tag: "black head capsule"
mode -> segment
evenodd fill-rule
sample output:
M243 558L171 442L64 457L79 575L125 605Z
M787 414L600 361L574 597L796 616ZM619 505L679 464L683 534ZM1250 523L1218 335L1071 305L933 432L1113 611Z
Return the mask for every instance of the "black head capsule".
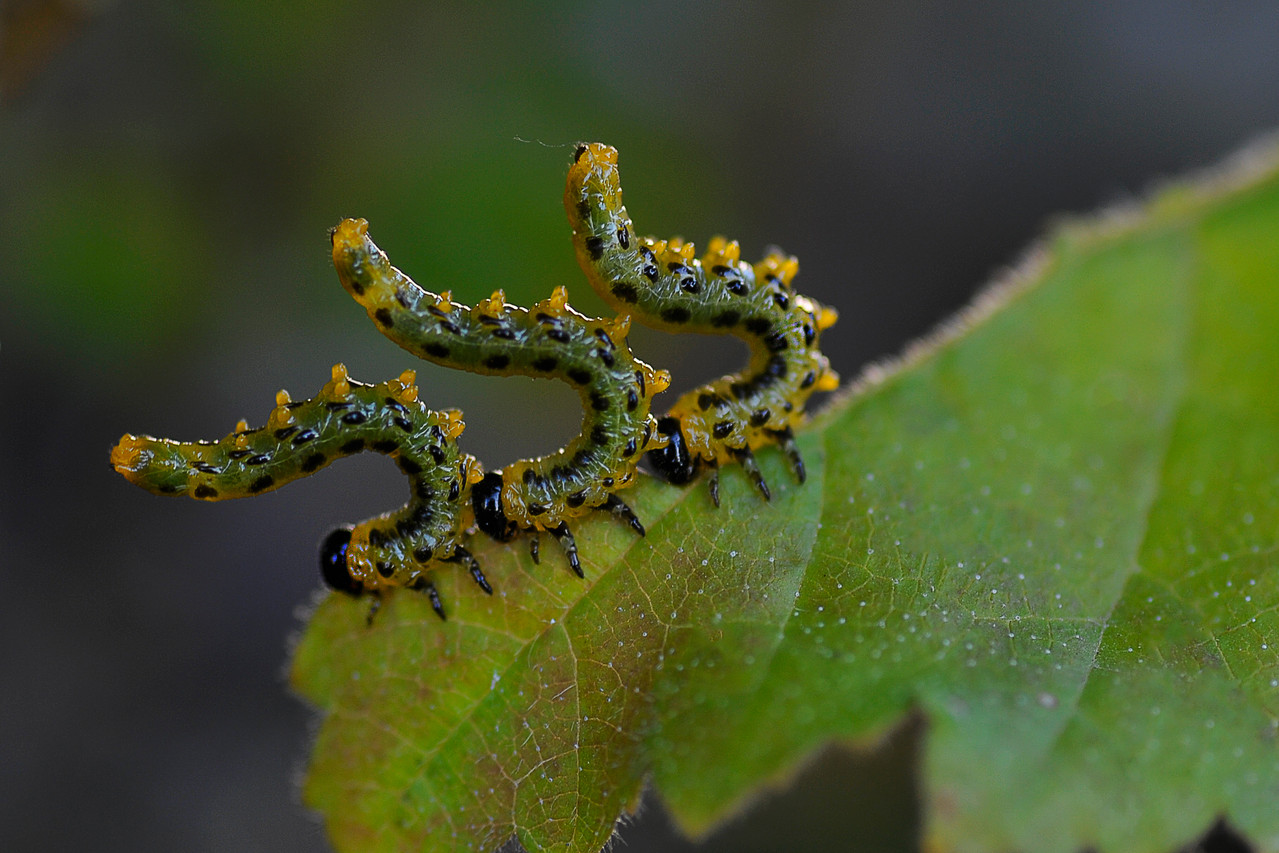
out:
M332 589L357 597L364 592L364 586L360 581L352 577L348 569L346 560L348 547L352 537L351 528L341 527L330 532L321 544L319 558L321 575L325 583Z
M503 483L501 471L490 471L472 488L472 502L477 524L481 530L494 539L503 542L511 540L518 531L515 524L506 516L501 499L501 495Z
M657 432L670 438L666 447L649 451L646 455L647 461L657 474L670 483L681 485L691 482L697 474L700 460L690 455L677 418L666 416L657 420Z

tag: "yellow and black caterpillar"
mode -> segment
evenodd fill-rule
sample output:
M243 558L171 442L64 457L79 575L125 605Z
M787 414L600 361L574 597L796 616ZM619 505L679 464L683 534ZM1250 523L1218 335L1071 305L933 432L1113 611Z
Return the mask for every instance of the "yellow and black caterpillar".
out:
M738 245L716 238L700 261L690 243L635 237L621 200L615 149L596 144L579 146L564 195L579 260L592 285L620 314L614 319L590 319L571 309L564 287L530 309L507 304L500 289L471 307L420 287L395 267L369 237L365 220L344 219L331 233L333 262L343 284L386 337L424 360L478 373L560 379L578 390L584 413L581 433L559 452L485 473L477 459L460 451L461 412L434 412L420 403L411 370L387 384L367 385L351 380L341 364L315 399L294 403L283 390L265 426L251 430L243 421L221 441L180 442L126 434L111 453L112 465L124 477L153 493L216 500L259 494L320 470L335 459L368 450L390 455L410 481L411 501L400 510L330 533L321 547L322 576L331 587L355 595L401 586L425 592L441 618L445 611L428 574L442 563L463 564L486 593L492 590L480 567L461 541L472 524L501 542L528 530L534 562L538 560L538 532L547 531L559 541L574 572L583 574L569 521L596 510L613 512L643 536L645 527L615 492L631 484L642 456L672 482L688 482L703 464L712 468L711 493L718 505L716 469L723 461L740 461L766 499L770 494L752 452L763 445L780 444L802 483L805 471L792 435L811 392L835 388L839 380L817 348L819 333L835 322L836 313L790 290L798 262L775 252L753 267L740 262ZM662 330L735 334L751 344L752 360L743 373L722 378L686 394L659 420L650 413L651 398L668 387L670 375L635 358L626 340L632 316Z
M695 245L680 239L661 240L638 236L623 204L616 149L597 143L578 146L563 199L573 230L578 260L593 288L620 314L662 331L734 335L748 342L752 358L744 371L714 381L684 394L659 422L659 431L671 439L666 447L649 454L649 462L672 483L690 482L702 464L715 468L728 460L741 463L765 498L771 496L752 451L768 444L779 444L787 454L801 483L806 473L792 431L803 420L805 404L813 392L836 389L838 377L818 348L820 333L837 322L837 312L791 290L798 260L774 251L753 266L741 261L739 245L716 236L701 259L695 257ZM710 492L718 505L717 472L712 470Z
M428 572L440 562L465 563L484 592L492 591L477 562L460 543L460 533L470 525L470 507L462 498L482 476L478 460L460 451L455 441L465 427L458 410L432 411L419 402L412 370L395 380L370 386L350 379L343 364L334 365L331 380L314 399L295 402L282 390L264 427L251 428L241 420L234 431L219 441L180 442L126 434L110 453L115 471L150 492L214 501L249 496L269 491L318 471L335 460L370 450L390 456L409 480L411 497L402 509L331 533L320 556L324 578L331 586L349 593L376 592L393 585L426 591L440 616L445 614Z

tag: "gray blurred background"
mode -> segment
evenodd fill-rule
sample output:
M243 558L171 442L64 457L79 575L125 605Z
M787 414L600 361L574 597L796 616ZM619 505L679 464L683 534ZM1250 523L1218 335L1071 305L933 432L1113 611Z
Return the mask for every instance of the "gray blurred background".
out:
M299 805L294 781L304 762L313 717L282 682L297 610L317 593L315 545L328 529L400 503L403 481L380 457L352 460L270 496L216 505L156 498L128 485L107 467L108 448L126 430L191 439L221 437L241 417L261 423L280 387L311 397L340 359L356 378L375 382L416 366L425 401L466 411L465 447L493 466L553 449L577 430L577 400L558 384L482 378L418 363L380 336L331 271L326 230L345 215L368 217L375 240L417 281L471 302L498 286L525 305L565 283L582 310L603 311L577 270L561 205L562 182L575 140L604 140L620 149L626 200L639 230L703 241L717 231L738 238L751 260L775 242L802 259L798 288L841 310L826 350L846 378L933 327L1037 236L1055 212L1082 212L1133 196L1157 178L1208 164L1279 122L1279 4L1162 2L559 3L119 2L8 0L0 5L0 360L0 583L0 850L326 851L322 827ZM723 831L715 850L912 850L917 809L910 772L922 729L914 726L868 757L818 761L800 792ZM734 344L640 332L631 341L640 356L676 371L678 391L740 363ZM622 832L628 851L685 850L652 799Z

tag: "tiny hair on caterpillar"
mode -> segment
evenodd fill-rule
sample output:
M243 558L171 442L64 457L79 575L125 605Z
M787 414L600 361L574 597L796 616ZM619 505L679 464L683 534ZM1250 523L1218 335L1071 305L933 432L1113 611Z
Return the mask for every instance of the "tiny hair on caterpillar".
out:
M420 403L413 371L405 371L398 379L369 386L350 378L343 364L333 366L331 379L313 399L293 402L286 391L280 391L265 426L252 428L242 419L231 433L217 441L184 442L125 434L111 452L111 464L127 480L153 493L214 501L258 495L315 473L336 460L368 451L389 455L409 480L411 498L403 508L330 533L321 551L322 576L332 588L354 595L373 593L375 609L381 590L403 586L426 593L439 617L446 615L429 573L443 563L462 563L485 593L493 592L479 565L459 539L473 517L466 496L483 475L478 460L458 449L456 440L465 426L457 410L433 411Z
M718 466L729 461L740 463L765 499L772 497L752 451L767 445L779 445L788 457L796 479L802 483L807 475L793 433L804 419L804 407L813 392L835 390L840 380L818 348L820 334L836 322L838 312L792 290L799 261L775 250L753 265L741 261L738 243L715 236L699 259L694 244L678 238L663 240L638 235L623 203L616 149L597 143L578 145L563 195L579 263L594 290L621 314L660 331L734 335L748 343L752 357L743 371L713 381L683 394L657 423L668 444L649 453L647 462L671 483L689 483L703 465L712 469L709 482L712 499L718 505Z

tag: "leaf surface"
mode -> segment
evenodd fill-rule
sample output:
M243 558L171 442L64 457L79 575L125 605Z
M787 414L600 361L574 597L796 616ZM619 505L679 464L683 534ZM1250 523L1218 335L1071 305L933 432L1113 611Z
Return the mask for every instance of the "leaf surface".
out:
M1279 851L1279 174L1254 162L1226 176L1165 191L1138 214L1064 228L1012 279L895 369L875 369L800 436L810 480L796 486L778 453L761 455L775 500L763 504L738 470L725 470L719 511L698 482L686 489L645 481L627 496L650 530L643 540L606 518L577 525L588 581L570 575L552 545L534 567L522 545L474 544L498 593L487 599L460 573L438 578L451 618L441 624L421 597L401 592L365 627L366 604L332 595L318 607L294 655L294 685L325 712L305 790L341 850L493 850L515 833L528 850L598 851L650 779L679 824L696 835L708 831L831 741L868 744L917 710L928 723L921 776L928 843L939 850L1161 851L1189 841L1222 814L1263 850Z

